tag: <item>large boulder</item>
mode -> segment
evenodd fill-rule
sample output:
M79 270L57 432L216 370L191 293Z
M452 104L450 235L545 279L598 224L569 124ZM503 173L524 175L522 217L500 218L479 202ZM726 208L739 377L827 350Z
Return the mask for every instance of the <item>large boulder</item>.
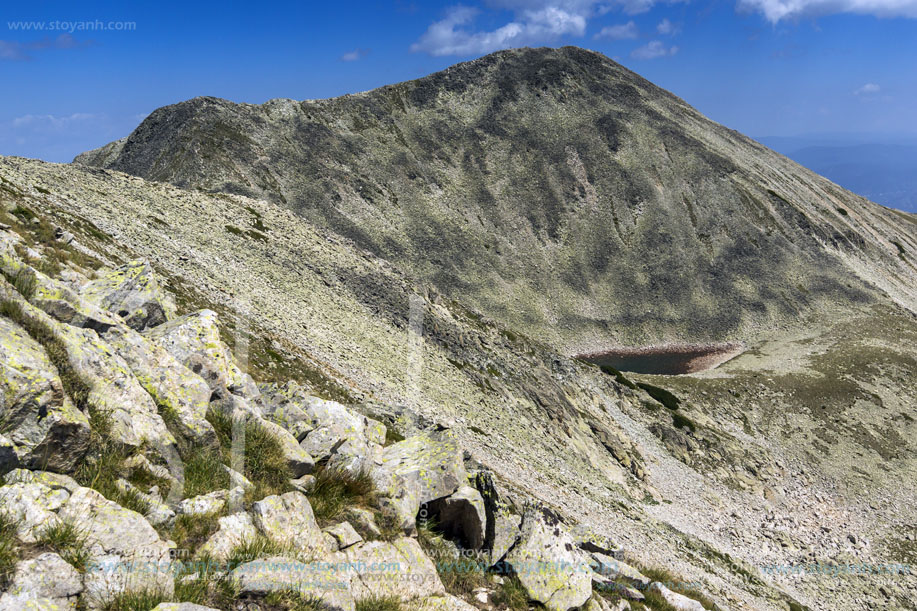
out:
M609 581L616 581L623 579L637 586L641 589L645 589L651 584L651 580L636 569L622 560L597 552L590 553L591 560L590 564L595 572L607 579Z
M524 509L518 540L506 555L505 562L514 572L530 598L542 604L550 611L569 611L585 604L592 594L592 582L589 572L583 570L572 538L556 514L542 507L531 504Z
M704 607L701 603L682 594L672 591L660 582L653 582L650 586L650 590L656 592L672 607L677 611L704 611Z
M294 478L298 478L313 472L315 464L312 456L298 444L295 437L283 427L263 418L253 416L256 423L275 437L280 444L281 449Z
M156 531L143 516L106 499L94 490L82 487L76 490L57 514L61 520L72 523L84 534L90 555L90 563L84 581L89 604L100 603L116 593L128 590L150 590L172 595L174 582L169 567L171 545L161 539Z
M120 318L94 303L88 301L74 291L65 283L47 276L30 267L26 266L27 271L35 278L35 290L30 302L60 322L73 326L92 329L101 333L113 326L123 324Z
M404 601L428 597L445 595L445 589L432 562L422 549L416 539L404 537L391 542L375 541L349 548L344 554L350 566L361 568L353 573L351 585L353 596L358 601L373 597L396 597Z
M26 331L7 318L0 318L0 361L5 365L0 372L0 422L16 456L16 463L30 469L41 468L67 472L72 472L89 447L90 427L88 419L71 401L65 393L57 371L49 360L43 347L30 337Z
M0 609L28 609L30 605L36 608L57 609L75 609L78 595L84 590L81 576L77 570L57 554L48 552L28 560L21 561L16 565L5 592L0 598Z
M175 317L176 309L171 296L163 290L150 265L144 261L132 261L116 269L99 271L95 279L82 287L80 292L85 299L108 311L115 313L132 328L139 331L159 325Z
M324 609L331 611L355 611L355 602L350 590L351 574L347 571L337 571L336 567L342 560L340 553L317 562L307 562L293 557L275 556L256 560L240 565L231 572L231 578L237 583L240 593L245 596L264 596L277 591L295 591L305 596L321 600Z
M52 472L22 469L16 469L4 475L3 480L5 484L29 484L33 483L40 484L53 490L62 489L71 493L81 486L71 477L67 475Z
M185 447L217 447L218 443L215 431L205 418L209 405L211 390L205 381L182 364L163 347L132 329L119 324L110 328L102 334L103 338L128 365L133 374L162 410L167 410L173 420L174 432Z
M510 505L503 497L492 473L487 470L480 470L474 473L474 481L475 487L481 495L485 510L486 520L483 549L489 552L492 565L498 563L515 542L518 536L522 517L512 512Z
M289 381L283 384L276 384L272 383L259 385L262 401L262 407L265 417L288 430L297 440L302 441L308 433L315 429L315 424L312 417L305 411L308 404L317 399L312 397L295 381Z
M316 557L324 554L327 550L322 532L315 520L313 512L308 500L302 493L294 491L279 495L272 495L254 503L251 510L254 524L267 537L279 545L290 548L300 558Z
M450 495L467 481L461 450L455 439L450 436L435 437L427 434L420 434L385 448L380 457L380 464L374 466L370 474L379 493L383 511L395 519L407 535L416 531L416 518L422 505Z
M248 398L256 398L261 395L253 380L239 368L233 360L231 350L221 339L217 322L217 313L205 309L175 319L146 331L145 335L162 346L180 362L204 379L213 391L220 391L226 389L235 394Z
M430 516L446 537L459 543L464 549L479 550L483 547L486 530L487 519L484 502L479 491L468 485L462 485L456 492L447 497L430 502L428 508Z
M63 488L53 488L37 482L14 482L0 487L0 506L8 517L16 524L17 536L20 540L26 543L34 543L42 528L54 520L56 512L67 503L70 497L70 492Z
M234 548L247 541L254 540L258 535L258 531L254 524L250 515L245 512L238 512L230 515L218 518L219 528L197 551L196 556L200 558L209 557L216 561L224 561L228 560Z
M311 397L303 407L305 412L311 419L313 428L302 441L303 447L318 459L330 456L335 447L348 440L355 439L368 443L379 444L384 443L386 431L385 426L379 422L351 410L337 402Z
M90 389L88 402L107 415L111 424L109 433L113 440L131 448L147 447L168 460L178 454L176 441L158 412L156 404L134 375L129 366L107 343L101 340L95 331L56 323L48 319L49 323L56 324L56 330L66 349L70 365Z

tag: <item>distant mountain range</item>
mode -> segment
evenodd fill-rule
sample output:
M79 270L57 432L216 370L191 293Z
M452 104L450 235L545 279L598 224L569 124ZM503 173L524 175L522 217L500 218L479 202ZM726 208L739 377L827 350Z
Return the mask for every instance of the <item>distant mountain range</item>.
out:
M880 204L911 212L917 212L917 137L901 138L869 134L863 135L841 135L757 138L760 142L844 187Z

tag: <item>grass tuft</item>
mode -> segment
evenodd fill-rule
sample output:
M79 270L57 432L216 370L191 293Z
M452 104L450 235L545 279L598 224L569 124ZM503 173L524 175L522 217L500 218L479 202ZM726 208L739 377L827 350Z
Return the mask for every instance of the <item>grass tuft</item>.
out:
M308 497L317 521L320 525L325 526L340 521L348 507L358 506L369 507L375 502L375 488L372 480L367 471L361 471L354 473L341 469L322 467L316 473Z
M245 459L244 474L255 487L246 493L246 499L255 500L271 495L282 494L292 489L290 482L292 475L283 452L280 441L271 433L262 427L255 421L251 420L244 422L245 445ZM216 409L210 409L205 417L215 429L221 446L224 464L229 464L232 439L233 420L231 416Z
M356 602L356 611L404 611L403 604L399 598L392 596L375 596L375 595Z
M36 539L37 544L48 548L57 553L82 574L86 571L90 558L86 533L72 522L68 521L56 520L41 530Z
M220 453L209 448L192 447L183 459L184 465L184 485L183 494L186 498L190 498L218 490L228 489L230 485L230 479L229 474L224 467Z
M120 592L109 597L101 601L97 608L101 611L149 611L161 603L165 602L169 602L170 598L160 591L145 589L144 590L126 591Z
M529 600L527 592L516 575L511 574L507 575L502 575L503 583L498 586L492 597L492 601L498 608L505 609L509 611L528 611L529 607Z
M219 528L219 511L211 514L195 515L181 514L176 517L172 528L171 537L179 549L194 551L204 544Z
M19 557L18 539L16 533L16 527L17 521L5 513L0 513L0 587L6 584L14 569Z

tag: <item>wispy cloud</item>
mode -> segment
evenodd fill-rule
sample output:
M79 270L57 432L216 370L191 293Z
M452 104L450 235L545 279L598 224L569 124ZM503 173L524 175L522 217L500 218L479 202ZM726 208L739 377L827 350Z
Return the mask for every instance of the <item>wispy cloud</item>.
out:
M812 17L843 13L870 15L878 17L904 17L917 18L917 0L738 0L739 9L761 12L771 23L776 23L784 19L792 19L802 17Z
M593 38L598 39L619 40L634 39L639 38L639 30L633 19L625 24L603 27Z
M654 40L645 45L634 50L631 54L632 59L647 60L673 56L679 51L679 47L675 46L669 47L659 40Z
M74 113L66 116L59 116L48 114L27 114L16 118L12 120L11 124L13 128L29 128L50 131L67 129L77 123L83 123L96 120L102 117L101 115L86 113Z
M344 54L340 56L339 61L350 62L357 61L368 55L370 49L364 49L358 48Z
M416 43L409 48L414 52L425 52L435 56L457 55L463 56L487 53L501 49L554 41L565 35L581 36L585 33L588 11L592 8L581 3L572 3L578 5L569 8L553 5L536 6L519 10L514 20L494 30L488 31L473 31L469 27L480 11L474 8L461 6L451 8L443 19L432 24Z
M78 41L70 34L62 34L54 39L47 38L35 41L25 42L0 40L0 60L13 61L25 61L33 59L32 53L36 51L40 51L48 49L73 49L80 48L92 45L93 41L86 41L82 42Z
M873 83L868 83L856 89L853 93L858 96L867 95L871 95L878 94L881 90L880 85Z
M657 33L661 35L673 35L678 34L681 28L680 24L672 23L668 18L664 18L656 27Z

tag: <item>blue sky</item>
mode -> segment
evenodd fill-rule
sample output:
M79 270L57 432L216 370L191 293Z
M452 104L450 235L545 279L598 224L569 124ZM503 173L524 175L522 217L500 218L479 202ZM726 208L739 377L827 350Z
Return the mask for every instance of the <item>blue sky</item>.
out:
M257 104L278 96L299 99L330 97L417 77L501 48L571 44L598 50L681 97L717 121L752 136L784 136L826 132L917 136L917 0L537 0L469 0L463 3L398 0L391 2L323 2L199 3L53 2L7 3L0 11L0 153L67 162L77 153L128 134L152 109L202 94Z

